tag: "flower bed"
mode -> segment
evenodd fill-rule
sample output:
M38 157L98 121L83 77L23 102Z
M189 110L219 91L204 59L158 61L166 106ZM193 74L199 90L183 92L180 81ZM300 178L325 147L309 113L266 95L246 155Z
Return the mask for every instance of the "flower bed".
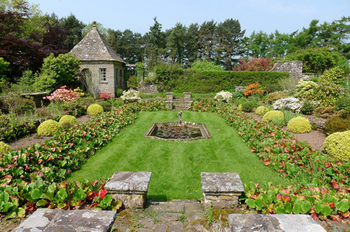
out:
M80 183L63 181L71 172L79 169L91 155L104 146L126 126L132 124L137 117L137 112L145 110L150 111L165 110L165 106L164 102L155 101L148 103L136 103L125 105L116 110L104 113L83 124L77 125L65 131L61 131L51 139L39 144L33 145L27 148L0 155L0 212L10 218L24 216L26 212L33 210L39 207L62 208L68 209L78 207L82 204L91 204L93 208L111 209L115 209L120 206L119 202L112 201L109 195L105 197L107 192L104 189L104 184L96 181Z
M245 183L245 194L247 198L245 202L250 209L258 212L267 213L279 213L310 214L314 218L326 219L328 217L339 221L350 216L350 189L349 185L350 179L350 163L343 163L331 157L317 151L306 143L297 141L287 132L282 129L263 122L258 121L247 115L238 111L236 107L223 104L219 104L211 107L208 102L202 103L196 102L190 109L196 111L201 111L204 107L211 110L215 107L217 113L226 119L227 123L234 127L242 138L251 148L251 152L255 153L265 165L269 166L286 178L297 180L298 184L286 186L282 185L274 186L269 183Z

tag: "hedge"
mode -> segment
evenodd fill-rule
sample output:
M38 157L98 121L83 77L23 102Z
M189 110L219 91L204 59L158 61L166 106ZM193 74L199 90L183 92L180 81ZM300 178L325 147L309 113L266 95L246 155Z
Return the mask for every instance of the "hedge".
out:
M157 77L156 81L158 90L162 91L185 92L189 91L193 93L203 93L218 92L222 90L226 90L233 89L237 86L247 86L253 83L259 83L269 91L275 91L277 80L290 77L290 74L285 72L275 72L261 71L257 72L249 71L243 71L239 72L235 71L212 71L194 72L190 71L168 70L156 70Z

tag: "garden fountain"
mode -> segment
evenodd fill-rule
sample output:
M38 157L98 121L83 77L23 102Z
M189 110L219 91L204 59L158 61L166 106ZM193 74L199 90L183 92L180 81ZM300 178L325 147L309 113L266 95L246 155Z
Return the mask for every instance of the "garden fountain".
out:
M208 139L211 138L210 134L207 128L204 123L182 122L182 111L180 111L177 116L177 122L167 122L159 123L157 122L152 124L148 131L145 133L144 138L149 138L165 140L172 141L188 141L206 138Z

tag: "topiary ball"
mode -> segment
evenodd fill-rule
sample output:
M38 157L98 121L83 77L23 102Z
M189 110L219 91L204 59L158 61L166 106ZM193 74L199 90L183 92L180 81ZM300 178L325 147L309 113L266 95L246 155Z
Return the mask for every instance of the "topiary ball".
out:
M60 124L62 128L67 129L73 126L73 125L78 123L77 119L74 116L70 115L64 115L64 117L63 115L59 121L59 125Z
M268 112L270 110L266 107L264 106L260 106L256 109L255 113L258 115L262 115L261 116Z
M347 131L343 132L337 132L328 136L325 141L322 148L323 152L327 154L332 156L340 161L349 162L350 160L350 131Z
M62 128L60 124L57 122L53 120L49 119L41 123L38 128L38 132L37 130L39 136L51 136L55 134Z
M262 121L265 122L273 122L277 120L282 121L284 120L284 115L282 111L274 110L270 111L268 111L268 112L264 114Z
M11 149L9 145L3 142L0 142L0 154L8 153Z
M293 118L288 122L287 127L287 131L289 131L295 133L306 133L311 131L311 125L308 119L304 117L300 116Z
M87 110L88 115L93 115L91 116L97 115L104 112L103 107L98 104L93 104L89 106Z

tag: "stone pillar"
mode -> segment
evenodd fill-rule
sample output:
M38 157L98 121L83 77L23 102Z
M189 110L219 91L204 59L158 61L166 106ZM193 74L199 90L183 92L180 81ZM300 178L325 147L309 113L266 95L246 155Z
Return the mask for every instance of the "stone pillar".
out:
M191 105L193 101L191 101L191 92L184 92L184 102L186 107L189 108Z
M167 109L171 110L172 108L173 110L173 92L168 92L166 93L167 97L167 101L165 101Z
M231 208L233 204L238 204L238 199L240 195L244 192L244 187L242 183L238 173L217 173L201 172L201 181L204 200L203 201L205 209L210 208L212 204L214 209Z
M112 177L105 186L105 188L111 195L114 200L120 200L125 208L129 208L133 209L142 208L144 207L147 201L147 196L148 188L151 177L152 172L115 172Z

